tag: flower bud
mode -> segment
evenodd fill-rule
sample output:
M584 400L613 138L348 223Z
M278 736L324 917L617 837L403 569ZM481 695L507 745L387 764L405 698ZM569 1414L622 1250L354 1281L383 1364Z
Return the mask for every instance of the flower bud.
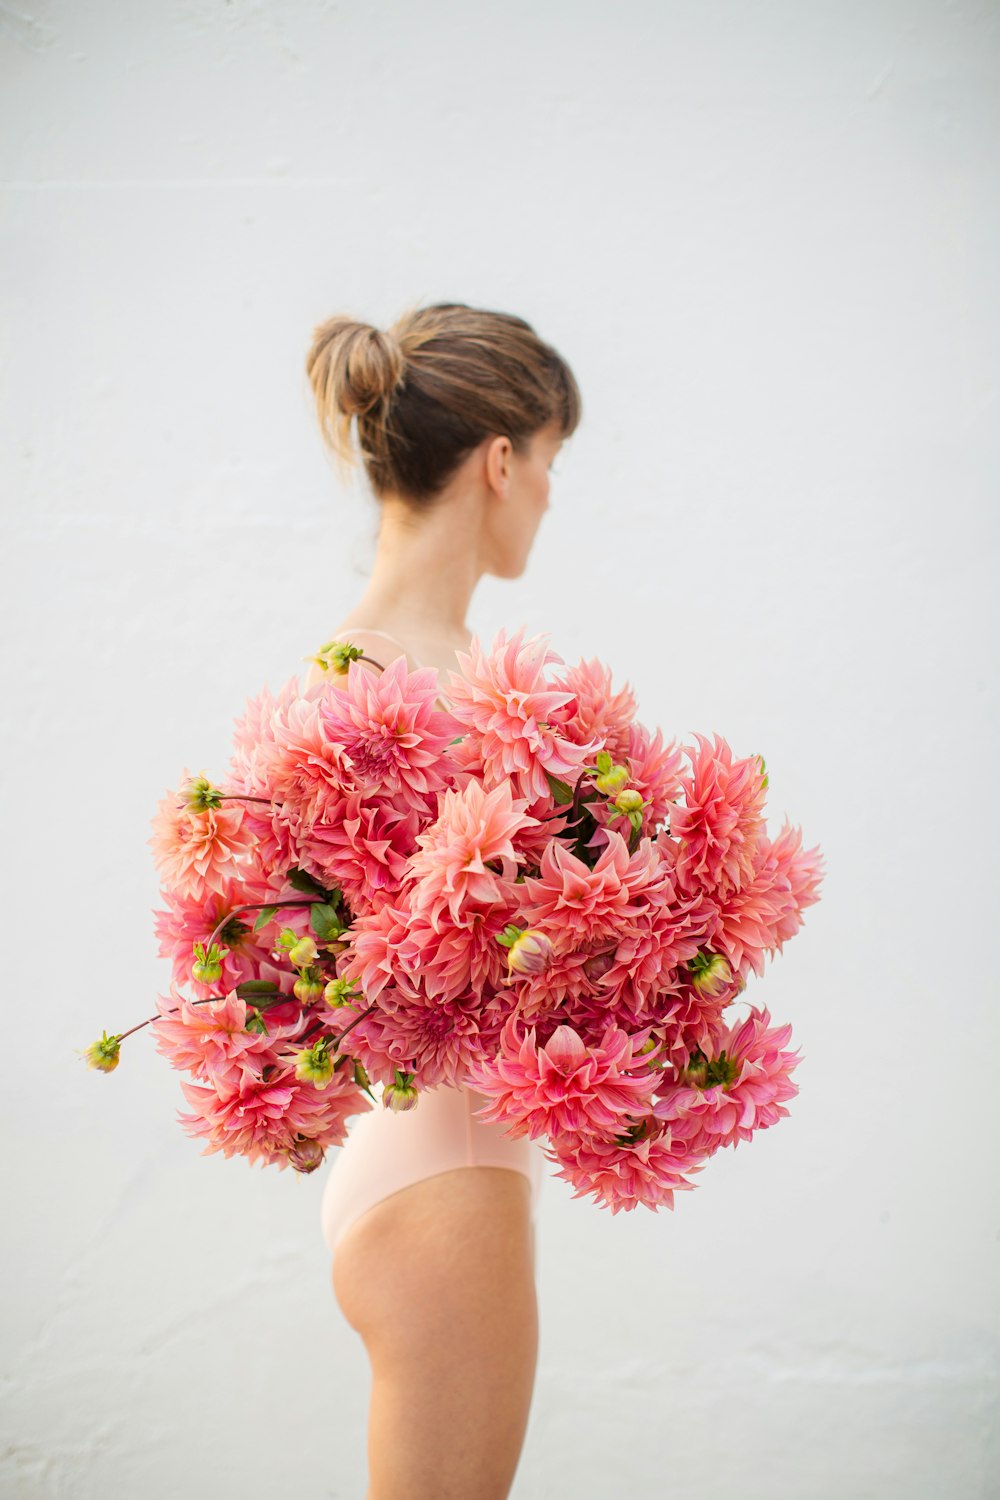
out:
M360 993L350 980L338 977L327 982L323 990L323 998L328 1005L334 1008L338 1008L350 1004L354 999L359 998Z
M229 952L228 948L213 943L207 953L203 942L195 942L193 946L195 960L192 966L192 977L194 981L204 984L213 984L221 978L222 970L222 958Z
M619 792L614 801L614 805L618 811L628 814L639 812L643 806L642 794L637 789L625 788Z
M383 1106L397 1112L409 1111L418 1104L419 1093L413 1082L414 1074L396 1069L394 1081L384 1087L382 1097Z
M723 954L699 952L688 964L692 985L700 996L707 999L717 999L733 982L732 969Z
M324 981L315 971L307 967L302 972L296 979L293 985L293 992L296 998L304 1004L308 1003L322 995L324 991Z
M222 799L220 793L204 775L200 774L189 779L182 789L182 795L186 806L193 811L204 811L210 808L220 807Z
M300 1081L313 1083L317 1089L322 1088L331 1080L333 1072L333 1062L328 1051L329 1039L324 1037L319 1039L312 1047L301 1050L296 1057L296 1076Z
M303 968L314 962L318 954L317 945L311 936L307 935L298 939L288 950L288 959L294 967Z
M304 659L316 663L324 670L329 671L336 675L346 675L351 661L356 660L364 654L362 648L347 643L332 641L324 644L315 655Z
M597 776L595 783L598 790L609 796L615 795L626 785L629 775L628 767L620 764L615 764L605 773Z
M89 1067L105 1072L111 1072L117 1067L120 1059L120 1034L114 1034L109 1038L105 1030L100 1039L87 1048L83 1055Z
M299 1172L308 1173L317 1169L323 1162L325 1155L325 1151L315 1139L297 1139L288 1150L289 1163Z
M552 958L554 951L553 944L543 931L536 929L526 929L521 931L508 950L508 972L520 975L536 975L545 970Z

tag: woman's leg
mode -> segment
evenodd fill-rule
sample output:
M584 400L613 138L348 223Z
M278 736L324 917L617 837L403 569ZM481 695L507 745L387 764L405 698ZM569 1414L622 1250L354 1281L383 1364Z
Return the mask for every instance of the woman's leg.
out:
M342 1312L364 1341L373 1373L368 1437L370 1500L406 1495L408 1500L506 1500L523 1444L533 1388L538 1341L530 1183L522 1172L504 1167L472 1166L448 1170L413 1183L371 1207L340 1238L333 1264L333 1287Z

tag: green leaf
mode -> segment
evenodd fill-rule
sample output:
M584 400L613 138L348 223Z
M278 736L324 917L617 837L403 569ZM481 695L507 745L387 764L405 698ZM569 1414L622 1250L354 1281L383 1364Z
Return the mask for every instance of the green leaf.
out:
M305 894L321 896L326 900L330 899L333 893L329 892L310 875L305 871L297 867L291 867L286 873L285 878L293 888Z
M253 931L256 932L273 919L278 909L276 905L271 905L262 908L258 914L253 924Z
M275 993L277 988L273 981L265 980L249 980L242 982L235 986L236 992L241 998L257 995Z
M545 774L554 799L558 803L571 803L574 795L574 788L564 780L546 772Z
M337 937L344 929L335 906L328 903L317 902L312 905L310 911L310 924L319 941L327 941Z

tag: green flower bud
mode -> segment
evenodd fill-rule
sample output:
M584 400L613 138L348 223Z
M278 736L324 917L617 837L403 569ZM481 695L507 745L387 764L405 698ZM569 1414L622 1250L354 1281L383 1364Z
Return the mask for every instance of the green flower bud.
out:
M101 1038L83 1052L88 1067L107 1073L113 1071L118 1065L120 1058L120 1046L121 1034L115 1034L109 1037L105 1029Z
M329 1054L330 1038L322 1037L312 1047L304 1049L296 1055L296 1077L304 1082L312 1082L317 1089L323 1088L332 1078L333 1070L333 1061Z
M182 795L187 807L195 811L203 811L221 806L222 799L219 791L204 775L200 774L189 779L182 790Z
M296 998L304 1004L308 1003L320 997L324 991L324 979L314 970L308 967L302 970L293 985L293 992Z
M336 978L327 982L323 991L323 997L327 1004L334 1008L338 1008L350 1004L355 998L360 998L361 992L348 980L344 978Z
M192 967L192 977L197 983L212 984L221 979L222 969L222 959L230 950L226 947L213 943L207 953L203 942L194 942L193 949L195 960Z
M628 781L629 773L627 766L615 764L605 773L597 776L595 783L598 790L605 794L610 796L618 794Z
M311 936L306 935L298 939L288 950L288 959L294 967L303 968L314 962L318 955L317 945Z
M418 1091L413 1082L414 1074L396 1069L394 1081L383 1089L382 1100L383 1106L397 1112L408 1111L418 1104Z

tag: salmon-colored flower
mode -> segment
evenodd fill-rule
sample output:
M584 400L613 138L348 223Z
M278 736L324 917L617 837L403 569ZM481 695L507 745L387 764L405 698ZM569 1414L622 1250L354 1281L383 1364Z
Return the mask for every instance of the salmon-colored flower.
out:
M576 666L566 666L554 676L554 686L572 693L572 709L564 717L565 736L578 744L597 744L608 752L614 761L623 760L628 751L630 729L636 710L635 693L628 682L617 692L612 692L612 673L605 663L595 659L588 661L581 660Z
M507 1135L551 1135L569 1132L600 1133L623 1127L626 1122L647 1112L658 1075L650 1066L651 1054L641 1053L650 1033L628 1034L612 1023L597 1042L588 1043L569 1025L558 1025L546 1043L539 1045L535 1028L523 1028L514 1016L504 1024L496 1058L470 1068L470 1080L492 1103L477 1112L482 1119L508 1123Z
M687 886L697 884L724 895L741 888L753 878L758 843L764 832L763 808L766 785L758 756L735 761L727 741L716 735L713 741L696 733L699 749L687 752L692 763L691 774L679 777L685 800L670 812L670 833L678 845L676 867L679 880Z
M673 1140L684 1142L689 1149L704 1154L751 1139L756 1131L767 1128L789 1113L785 1103L799 1092L789 1076L801 1059L799 1053L784 1049L791 1035L791 1025L772 1027L767 1009L751 1008L749 1015L729 1026L709 1056L693 1054L683 1071L660 1084L652 1112L669 1126Z
M152 846L154 859L164 883L181 898L203 899L212 892L223 892L230 886L239 862L248 855L250 841L242 827L244 810L238 803L228 802L199 811L192 809L183 798L183 792L169 792L160 801L152 822L153 835L146 841ZM190 779L185 771L184 782Z
M433 919L445 908L456 922L469 904L491 904L503 899L503 882L515 878L519 857L513 842L517 832L536 821L526 813L524 800L512 797L510 786L504 782L487 791L479 781L471 780L463 787L446 791L441 797L438 817L416 840L418 848L409 863L414 884L410 903L415 911L426 911Z
M215 1078L233 1088L244 1071L271 1059L275 1044L295 1032L296 1026L279 1026L268 1020L269 1035L247 1030L247 1004L233 991L216 1001L191 1002L172 983L169 998L157 997L158 1018L150 1023L156 1049L177 1068L202 1079Z
M556 1138L545 1148L545 1156L556 1168L554 1175L570 1183L575 1189L573 1198L590 1195L599 1206L609 1208L612 1214L642 1205L652 1210L662 1207L674 1209L674 1192L694 1189L698 1185L689 1179L703 1169L703 1161L684 1144L674 1145L666 1132L640 1137L630 1142L585 1135L567 1135Z
M227 1157L239 1154L258 1165L272 1164L283 1170L291 1165L304 1137L313 1143L309 1156L344 1143L349 1118L368 1110L373 1106L345 1068L337 1071L328 1087L319 1090L288 1075L270 1080L248 1072L243 1074L235 1087L181 1083L182 1093L194 1109L190 1112L178 1111L178 1120L188 1135L206 1141L202 1155L220 1152Z
M444 752L460 730L449 714L437 708L438 674L432 667L408 671L405 656L398 656L380 675L352 662L345 684L329 692L322 704L321 715L327 737L345 753L359 785L394 792L409 791L426 794L438 791L448 783L448 764Z
M509 781L514 794L530 800L550 798L549 775L562 779L576 776L598 745L596 738L579 744L566 731L566 721L572 717L575 701L573 692L556 688L544 675L547 665L562 661L548 646L548 637L538 635L525 640L523 627L508 639L504 630L498 632L488 653L474 637L468 653L456 653L462 672L450 676L449 703L465 737L451 751L458 766L474 770L488 790Z

